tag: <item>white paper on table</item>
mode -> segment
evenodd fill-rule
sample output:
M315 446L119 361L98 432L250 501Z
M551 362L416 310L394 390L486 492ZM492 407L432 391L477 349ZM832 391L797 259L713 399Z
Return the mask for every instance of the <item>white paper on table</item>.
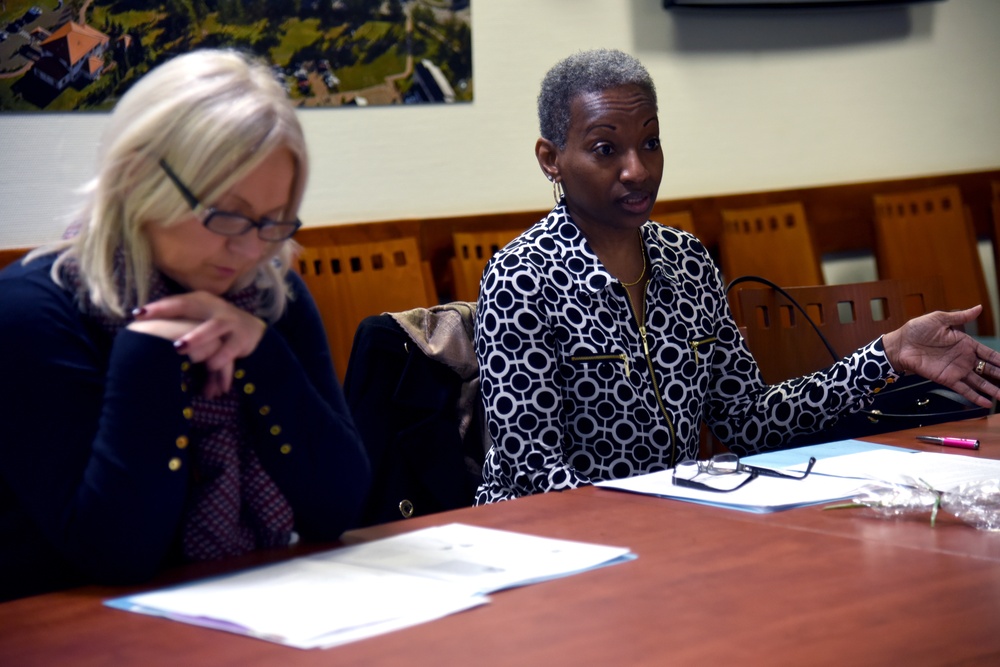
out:
M486 603L488 599L466 586L429 580L407 574L368 569L352 565L306 557L230 575L120 599L111 606L238 633L301 648L331 644L338 634L377 632L381 624L408 626Z
M720 493L673 485L673 469L622 479L597 482L596 486L606 488L679 500L756 513L766 513L838 500L852 497L862 484L856 479L810 475L803 479L787 479L765 476L760 476L735 491Z
M769 451L740 458L741 462L757 466L778 469L788 469L803 470L809 458L813 457L820 461L833 457L880 449L886 449L902 452L912 452L918 450L901 448L893 446L852 439L844 440L792 448Z
M448 524L175 587L106 601L107 606L237 633L300 648L329 647L424 622L486 603L488 592L567 575L635 557L625 548L559 540L459 524Z
M987 459L954 454L918 451L910 452L903 450L880 449L826 459L817 463L812 474L831 475L860 479L908 483L905 477L926 482L937 490L948 490L964 482L973 482L991 479L1000 479L1000 460Z
M467 585L482 593L488 593L576 573L634 557L627 548L549 538L507 531L454 523L404 534L327 553L339 562L356 564Z

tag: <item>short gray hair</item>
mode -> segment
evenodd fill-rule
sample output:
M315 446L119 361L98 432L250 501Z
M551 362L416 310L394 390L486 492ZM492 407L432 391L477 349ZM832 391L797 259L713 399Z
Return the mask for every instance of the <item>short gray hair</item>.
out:
M177 56L142 76L115 106L103 138L96 177L87 185L85 197L74 220L80 231L52 269L57 282L62 261L73 256L79 264L84 298L105 313L124 316L119 292L121 279L142 305L148 298L153 255L143 227L149 224L169 226L183 220L192 210L158 164L163 159L203 202L211 202L252 172L278 147L288 148L294 158L295 172L288 208L283 214L285 220L297 217L308 175L308 160L303 133L294 108L270 67L255 57L232 50L205 49ZM261 262L253 279L265 294L262 316L274 320L283 312L289 291L284 279L297 246L291 239L277 245L271 257ZM116 266L115 255L124 250L124 267Z
M565 148L571 115L570 110L573 99L582 94L596 93L626 85L637 85L649 94L655 107L657 103L655 86L647 70L637 59L619 50L599 49L579 52L564 59L551 68L543 79L538 100L538 112L541 136L552 142L560 149Z

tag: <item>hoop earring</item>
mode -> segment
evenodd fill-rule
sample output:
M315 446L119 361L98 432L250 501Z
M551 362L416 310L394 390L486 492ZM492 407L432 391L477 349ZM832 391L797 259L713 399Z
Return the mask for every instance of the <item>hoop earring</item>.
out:
M557 181L553 180L552 182L553 186L553 197L556 204L560 204L562 199L564 195L561 184Z

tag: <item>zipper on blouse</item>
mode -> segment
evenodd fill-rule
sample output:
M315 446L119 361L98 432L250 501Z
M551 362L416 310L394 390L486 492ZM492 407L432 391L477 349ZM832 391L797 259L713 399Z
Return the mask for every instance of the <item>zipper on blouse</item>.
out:
M632 314L638 325L639 332L644 354L652 383L656 399L661 412L667 424L671 442L671 448L670 468L674 468L676 464L676 457L678 445L673 424L664 404L657 382L647 340L647 332L644 321L639 322L632 298L627 289L625 291ZM643 292L643 300L645 297L645 289Z
M714 342L718 339L715 337L711 337L703 339L689 342L694 354L695 363L698 363L699 359L699 347L702 345Z
M630 373L630 366L628 356L623 353L619 354L608 354L586 355L575 355L570 357L570 361L576 362L595 361L619 361L623 362L624 372L627 377Z

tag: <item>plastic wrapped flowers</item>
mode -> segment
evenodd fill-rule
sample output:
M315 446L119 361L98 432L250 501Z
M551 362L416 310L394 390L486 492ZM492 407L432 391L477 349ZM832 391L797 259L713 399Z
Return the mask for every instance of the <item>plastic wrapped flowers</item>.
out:
M943 510L953 515L965 523L980 530L1000 532L1000 480L993 479L964 483L945 491L935 489L922 480L903 478L899 483L879 482L864 486L850 502L829 506L824 509L867 508L878 516L889 518L919 515L929 512L931 526L935 525L938 512Z

